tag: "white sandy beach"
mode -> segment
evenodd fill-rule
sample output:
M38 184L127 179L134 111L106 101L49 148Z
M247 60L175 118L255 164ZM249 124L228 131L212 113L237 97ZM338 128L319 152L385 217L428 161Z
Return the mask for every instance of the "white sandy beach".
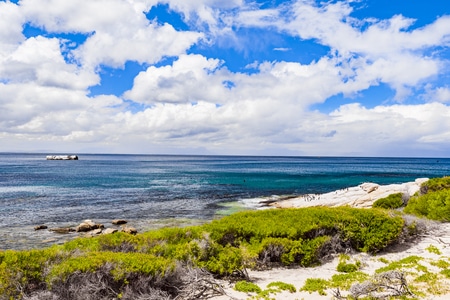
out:
M421 296L417 299L450 299L450 279L438 273L442 270L432 264L440 260L450 262L450 223L439 223L431 221L424 221L427 225L428 230L419 240L395 246L385 252L374 255L359 253L350 256L353 261L359 260L362 264L361 271L371 276L375 274L375 270L387 265L387 261L392 262L411 256L417 256L422 258L419 263L424 266L430 272L437 274L439 279L431 285L416 281L417 277L421 275L419 271L413 270L414 275L407 275L407 281L415 286L423 286L420 290L424 292L427 296ZM271 298L291 300L298 299L333 299L332 290L326 290L327 295L320 295L316 292L311 293L300 290L308 278L315 278L330 279L335 274L340 274L336 269L339 259L336 255L333 260L325 263L321 266L310 268L277 268L265 271L255 271L249 270L249 278L263 290L269 283L279 281L294 285L298 292L292 293L286 291L275 294L271 294ZM399 191L414 194L425 179L420 179L415 182L399 185L380 186L371 184L365 184L360 186L322 195L315 200L307 201L302 197L288 200L275 204L274 207L298 207L318 205L338 206L358 203L357 207L369 207L378 198L384 197L390 193ZM223 281L222 284L227 295L212 298L216 300L235 299L248 299L257 294L252 293L248 294L235 291L233 283ZM435 247L439 250L440 254L430 252L430 245ZM348 295L348 291L341 291L342 296ZM345 193L350 197L344 197ZM365 203L360 199L366 199ZM412 271L406 269L402 271Z

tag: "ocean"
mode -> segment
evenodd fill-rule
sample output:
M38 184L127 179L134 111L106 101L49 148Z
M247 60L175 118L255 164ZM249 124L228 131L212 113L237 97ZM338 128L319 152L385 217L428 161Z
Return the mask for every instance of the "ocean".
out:
M369 182L381 184L403 183L423 177L441 177L450 174L450 158L373 158L331 157L261 157L239 156L200 156L79 154L79 160L67 161L46 160L46 154L31 154L1 153L0 161L0 249L26 249L60 243L72 238L78 234L60 235L46 231L34 231L34 225L45 224L50 227L75 226L87 218L108 225L112 219L125 219L140 231L173 224L197 224L243 208L250 208L259 201L273 197L300 195L310 193L324 193Z

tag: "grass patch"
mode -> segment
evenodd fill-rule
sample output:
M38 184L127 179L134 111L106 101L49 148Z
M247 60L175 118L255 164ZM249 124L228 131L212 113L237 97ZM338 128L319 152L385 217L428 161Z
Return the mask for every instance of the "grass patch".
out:
M262 292L262 289L257 285L251 282L245 281L238 281L235 285L234 289L237 291L248 293L258 293Z
M331 287L329 281L324 279L318 278L308 278L305 283L303 287L299 290L304 291L311 293L316 292L324 296L328 294L324 291L327 289Z
M433 245L429 245L426 249L428 252L439 255L442 255L441 251L435 246Z

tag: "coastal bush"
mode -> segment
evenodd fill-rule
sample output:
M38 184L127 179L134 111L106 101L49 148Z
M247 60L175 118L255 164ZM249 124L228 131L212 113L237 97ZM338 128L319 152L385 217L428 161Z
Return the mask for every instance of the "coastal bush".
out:
M413 214L419 216L426 217L429 219L443 221L450 221L450 189L443 189L435 191L430 191L426 194L418 196L413 197L409 200L407 205L404 210L405 213Z
M312 207L310 208L277 210L247 211L228 216L205 225L205 229L211 233L211 238L224 245L229 244L234 247L238 247L243 244L257 244L268 238L286 239L296 241L309 241L321 236L339 236L343 242L348 241L357 251L372 252L377 252L393 242L400 235L404 222L400 216L392 216L381 210L364 210L347 207L330 208L320 207ZM287 243L279 240L281 244L286 245Z
M27 295L51 293L60 299L83 299L87 292L79 292L79 286L84 286L92 292L99 299L107 298L138 299L137 295L161 295L160 299L176 296L183 292L192 293L204 290L218 291L206 276L236 276L246 278L246 268L258 267L264 268L279 264L287 266L298 265L307 267L320 263L322 257L350 248L358 251L377 252L398 239L405 224L401 217L380 209L363 210L346 207L336 208L321 208L251 211L241 212L198 226L179 228L166 228L135 235L120 233L89 238L80 238L48 249L24 251L0 251L0 291L1 299L19 299ZM205 278L199 287L198 274ZM100 288L93 285L94 280L99 280ZM197 285L194 290L185 287L192 284ZM138 282L146 286L143 291Z
M401 193L396 193L388 196L384 198L379 199L374 202L372 207L375 208L394 209L402 207L404 205L403 198L403 194Z
M430 179L422 184L420 190L420 194L425 194L442 190L449 189L450 189L450 176L445 176L443 177Z

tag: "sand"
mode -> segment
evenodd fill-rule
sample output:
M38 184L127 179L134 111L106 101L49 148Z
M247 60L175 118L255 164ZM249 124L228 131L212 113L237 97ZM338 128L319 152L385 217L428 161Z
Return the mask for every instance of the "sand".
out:
M422 223L426 224L427 229L417 241L397 245L375 255L360 253L350 254L351 261L361 261L361 271L372 277L377 269L387 266L388 263L398 261L407 257L416 256L422 258L418 263L424 267L419 271L416 266L401 269L406 275L408 285L423 293L417 296L417 299L450 299L450 279L441 274L442 269L434 265L439 261L446 261L450 266L450 223L441 223L423 220ZM297 290L294 294L286 291L270 295L271 299L284 299L288 300L303 299L336 299L332 296L335 289L329 289L325 291L327 295L321 295L317 292L300 291L308 278L320 278L330 280L334 274L343 274L336 271L339 260L339 255L335 255L332 259L317 267L307 268L276 268L264 271L248 270L250 280L264 290L269 283L279 281L293 285ZM402 185L378 186L368 184L323 195L312 201L307 201L303 198L291 199L275 205L277 207L295 207L314 206L312 202L317 205L332 206L347 205L351 202L360 204L355 206L369 207L379 195L385 195L387 190L391 192L406 191L415 192L424 180L419 180L415 182ZM220 282L227 295L211 298L216 300L237 299L249 299L257 294L238 292L234 290L234 283L226 281ZM425 268L427 272L437 274L437 280L424 282L417 280ZM350 292L341 290L341 296L347 296ZM361 198L365 200L365 204L361 205ZM439 253L435 253L432 248L437 249ZM373 197L376 193L377 197Z

